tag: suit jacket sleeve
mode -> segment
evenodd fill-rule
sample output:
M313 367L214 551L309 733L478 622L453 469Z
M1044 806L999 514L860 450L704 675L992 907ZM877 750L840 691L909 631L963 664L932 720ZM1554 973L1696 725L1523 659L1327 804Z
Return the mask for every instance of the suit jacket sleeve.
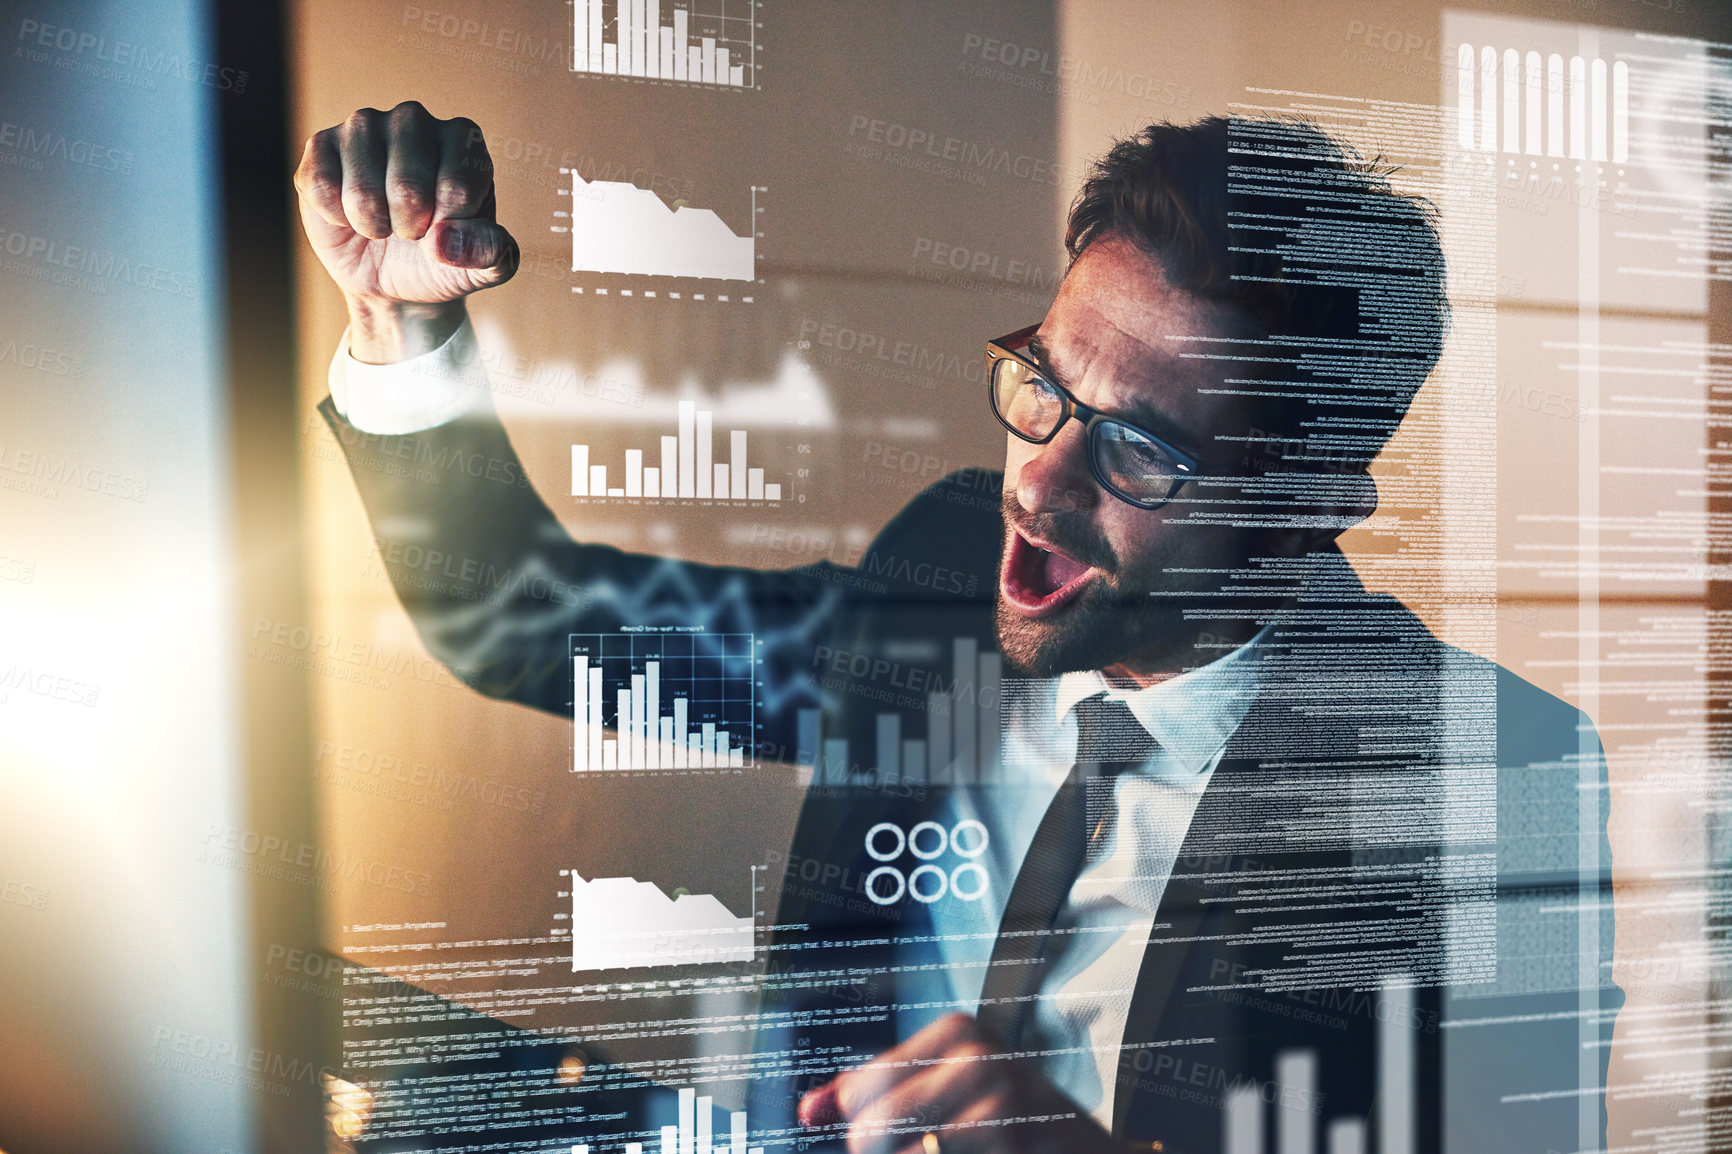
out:
M369 518L388 577L430 653L470 687L490 697L563 714L570 702L568 634L611 632L625 625L703 625L713 632L755 633L761 641L767 715L762 739L792 741L794 710L816 704L810 661L846 585L828 563L785 572L711 566L630 553L573 540L533 487L501 424L491 415L470 417L409 435L363 433L343 419L328 397L320 410L344 451Z

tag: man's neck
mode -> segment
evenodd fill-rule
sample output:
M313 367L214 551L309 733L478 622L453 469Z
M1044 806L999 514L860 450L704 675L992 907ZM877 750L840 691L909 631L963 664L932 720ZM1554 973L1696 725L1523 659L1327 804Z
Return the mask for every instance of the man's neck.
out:
M1103 667L1098 672L1112 687L1126 689L1145 689L1226 657L1248 644L1261 632L1263 625L1253 620L1232 625L1230 634L1222 622L1216 624L1223 632L1200 634L1177 655L1169 651L1158 656L1150 655L1129 658ZM1278 613L1292 603L1290 598L1273 607ZM1231 642L1230 647L1224 647L1221 642Z

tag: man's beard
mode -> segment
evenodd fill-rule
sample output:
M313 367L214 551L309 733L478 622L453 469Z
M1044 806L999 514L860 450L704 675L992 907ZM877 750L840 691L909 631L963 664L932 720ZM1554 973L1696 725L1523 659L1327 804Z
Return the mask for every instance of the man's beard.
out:
M996 627L1003 660L1011 673L1029 677L1052 677L1066 672L1098 669L1164 649L1187 631L1180 599L1151 596L1152 588L1127 577L1110 543L1085 521L1067 514L1028 514L1007 489L1001 501L1006 538L1019 528L1028 536L1042 540L1098 571L1082 594L1052 617L1031 619L1004 602L1002 586L996 592Z

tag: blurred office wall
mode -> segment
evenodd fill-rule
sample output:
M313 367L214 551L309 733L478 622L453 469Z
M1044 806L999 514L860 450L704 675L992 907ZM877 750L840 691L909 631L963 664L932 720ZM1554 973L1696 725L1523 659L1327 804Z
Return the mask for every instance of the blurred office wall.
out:
M0 66L0 627L0 1032L0 1148L9 1151L214 1151L252 1146L251 998L258 975L242 972L249 932L248 875L222 848L242 826L235 604L216 135L220 101L246 99L245 62L216 61L206 5L178 0L37 4L0 4L7 48Z

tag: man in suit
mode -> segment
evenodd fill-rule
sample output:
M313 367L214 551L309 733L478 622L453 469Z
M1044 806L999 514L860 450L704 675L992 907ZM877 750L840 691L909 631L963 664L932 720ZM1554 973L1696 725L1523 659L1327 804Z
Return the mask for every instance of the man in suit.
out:
M1333 1149L1573 1149L1602 1142L1605 1054L1615 1013L1603 758L1585 718L1501 669L1440 643L1395 600L1365 592L1333 541L1377 504L1366 470L1438 358L1446 320L1442 255L1430 214L1314 128L1261 120L1153 126L1099 160L1070 214L1070 269L1045 320L990 343L987 409L1008 431L1005 473L955 474L916 498L877 538L855 571L826 563L781 573L686 564L572 541L534 492L489 406L462 300L512 276L517 248L496 217L485 147L470 121L438 121L413 102L314 135L296 175L308 239L344 293L352 321L323 412L348 455L397 592L432 652L480 693L570 715L569 634L668 624L757 634L771 697L758 754L817 766L817 785L792 835L778 938L758 1011L753 1122L786 1139L844 1139L851 1150L1124 1150L1308 1149L1326 1128ZM521 579L481 604L425 585L407 558L438 549ZM924 710L967 732L920 776L888 753ZM944 687L921 702L880 700L874 671L918 668L901 682ZM408 459L440 471L437 486L392 463ZM879 742L875 760L828 757Z

